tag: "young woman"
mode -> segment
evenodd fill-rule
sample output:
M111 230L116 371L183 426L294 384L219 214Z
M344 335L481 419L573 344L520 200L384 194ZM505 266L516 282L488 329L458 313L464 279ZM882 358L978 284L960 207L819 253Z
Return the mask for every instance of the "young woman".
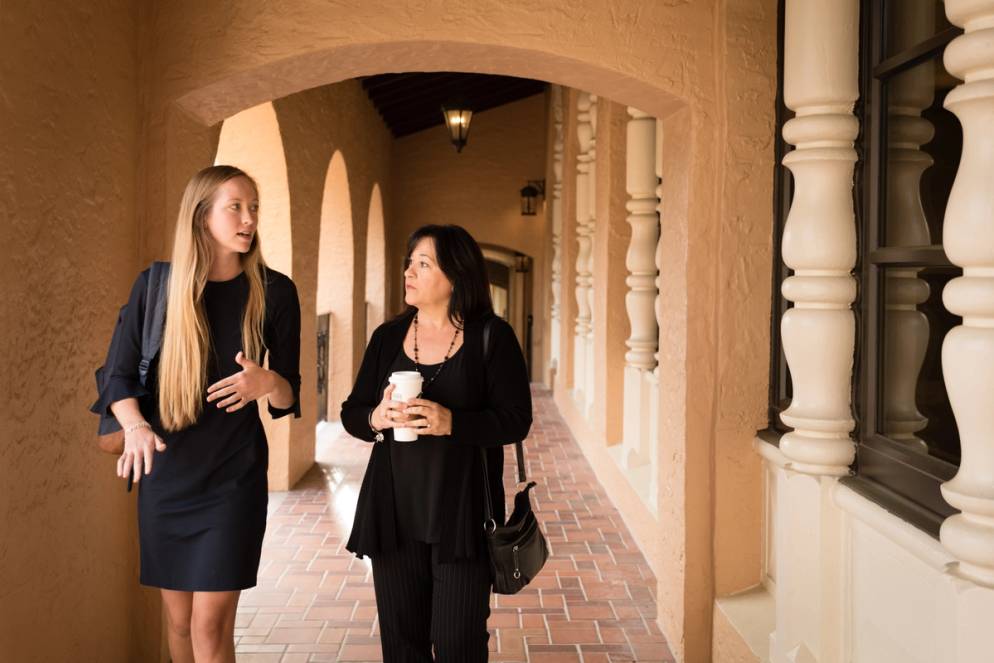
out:
M526 438L532 419L530 388L524 357L511 326L493 314L483 254L474 239L460 226L421 227L408 239L405 278L406 312L377 328L371 337L352 392L341 408L343 425L351 435L367 441L382 440L374 446L359 495L352 534L346 546L353 554L371 556L384 662L430 661L472 663L488 660L488 619L491 579L484 532L484 481L489 481L497 522L504 523L503 446ZM392 371L420 371L423 377L422 397L406 403L393 402L387 380ZM398 426L418 428L416 442L395 442L391 429ZM486 321L491 320L488 354L484 359L482 333ZM479 449L486 450L490 475L485 477Z
M101 397L125 430L125 449L117 464L118 476L139 482L140 583L161 588L168 624L169 645L174 663L234 662L233 631L239 591L255 585L266 521L268 447L256 400L266 396L271 416L299 415L299 357L300 311L295 284L286 276L264 266L258 235L258 190L253 180L238 168L217 165L198 172L186 187L178 216L168 286L167 311L161 351L151 367L145 390L137 380L148 269L134 283L123 323L122 349L114 360L108 387ZM268 352L269 369L261 367Z

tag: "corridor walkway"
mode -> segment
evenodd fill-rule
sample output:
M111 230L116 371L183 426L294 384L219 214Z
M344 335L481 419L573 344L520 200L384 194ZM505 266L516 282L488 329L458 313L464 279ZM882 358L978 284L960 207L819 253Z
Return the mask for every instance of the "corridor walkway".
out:
M552 555L541 575L517 596L495 596L490 620L492 661L540 663L668 662L674 660L655 622L654 579L646 562L559 415L548 391L534 389L535 420L526 447L530 477L538 481L533 501L549 539ZM358 560L343 549L351 524L357 495L370 445L353 439L336 426L323 426L318 435L318 464L292 492L270 494L270 515L257 587L243 594L236 621L236 647L238 663L261 662L381 661L371 573L367 560ZM509 497L514 492L513 448L507 447L505 480Z

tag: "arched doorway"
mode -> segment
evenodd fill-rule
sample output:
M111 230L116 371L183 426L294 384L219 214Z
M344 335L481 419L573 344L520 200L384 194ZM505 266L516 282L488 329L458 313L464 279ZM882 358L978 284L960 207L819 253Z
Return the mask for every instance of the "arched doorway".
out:
M527 364L531 372L532 320L531 310L532 282L531 257L505 248L486 245L481 247L487 266L491 287L491 296L496 314L508 321L512 327L525 354Z
M342 152L336 151L330 161L326 175L322 199L317 280L317 309L319 342L327 344L322 361L326 384L324 393L319 392L319 415L324 414L323 420L338 421L338 407L348 394L352 378L353 352L353 305L354 277L352 209L347 169Z

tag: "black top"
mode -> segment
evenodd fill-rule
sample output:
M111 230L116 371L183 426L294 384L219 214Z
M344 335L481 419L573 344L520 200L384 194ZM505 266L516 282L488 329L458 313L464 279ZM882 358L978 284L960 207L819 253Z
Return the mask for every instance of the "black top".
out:
M446 454L452 443L447 436L419 435L418 440L411 442L389 441L391 464L395 470L393 474L396 512L401 539L433 543L440 541L442 508L440 503ZM461 346L447 361L441 364L420 365L425 384L439 371L433 382L422 390L422 398L437 402L450 409L467 407L465 390L466 378L463 369L463 350ZM397 371L415 371L418 367L401 346L387 374Z
M496 520L503 522L505 515L503 481L503 446L525 439L532 423L531 393L525 360L513 330L507 322L494 316L487 362L483 361L482 330L486 317L466 322L462 349L465 407L452 407L452 424L441 480L439 549L438 557L441 562L475 558L484 547L483 472L479 449L486 449ZM346 548L360 557L396 550L400 536L394 498L394 469L388 443L374 445L360 491L352 532ZM352 392L342 406L341 418L346 431L360 439L372 442L375 438L367 417L382 399L386 381L415 314L413 309L379 326L373 333L365 352ZM384 431L385 441L393 443L392 428Z
M146 269L135 281L123 321L121 344L113 362L106 391L101 396L105 406L126 397L138 397L142 413L167 446L165 451L155 453L152 471L139 482L138 510L141 570L141 584L184 591L228 591L254 587L266 522L268 447L256 400L231 413L205 400L198 421L180 431L166 432L162 427L158 409L158 355L152 360L146 389L137 380L148 273ZM286 410L267 405L273 418L292 414L299 418L299 364L300 308L294 283L282 273L267 269L263 339L268 349L269 367L290 382L295 400ZM201 299L211 336L206 386L242 370L234 357L242 349L241 322L249 291L248 279L244 272L231 280L207 282ZM261 364L262 356L253 358Z

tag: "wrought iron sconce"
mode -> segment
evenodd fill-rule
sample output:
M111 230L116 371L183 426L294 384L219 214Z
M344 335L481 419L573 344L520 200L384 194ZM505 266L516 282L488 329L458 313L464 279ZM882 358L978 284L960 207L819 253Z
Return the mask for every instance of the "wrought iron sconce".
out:
M537 214L537 200L539 196L544 197L545 189L545 179L540 180L529 180L524 188L520 189L521 203L521 215L526 216L532 216Z

